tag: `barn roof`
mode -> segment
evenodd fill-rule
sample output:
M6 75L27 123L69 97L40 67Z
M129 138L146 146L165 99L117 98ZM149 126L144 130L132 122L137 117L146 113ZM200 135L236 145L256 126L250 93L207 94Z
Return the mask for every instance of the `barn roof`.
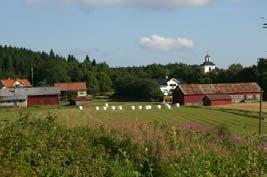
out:
M212 101L213 100L231 100L231 97L227 94L210 94L206 95L207 98Z
M32 87L31 83L26 79L12 79L8 78L10 79L6 79L0 80L0 81L4 87L8 88L12 88L15 87L15 83L18 82L22 84L24 88L25 87Z
M240 93L259 93L261 89L259 85L256 83L233 83L231 84L182 84L178 85L178 88L186 95L192 95L199 94L197 95L210 94L221 94Z
M60 90L58 88L54 87L36 87L32 88L26 88L22 90L28 95L31 96L48 95L58 95L60 94Z
M23 95L25 96L18 95L14 95L16 96L10 96L0 97L0 102L3 101L22 101L27 99L27 96Z
M72 82L70 83L56 83L55 86L57 88L61 91L76 91L87 90L87 87L85 82Z
M53 87L35 87L33 88L24 88L0 89L0 99L4 98L13 97L13 98L20 97L36 96L49 95L59 95L60 93L60 92L57 88Z

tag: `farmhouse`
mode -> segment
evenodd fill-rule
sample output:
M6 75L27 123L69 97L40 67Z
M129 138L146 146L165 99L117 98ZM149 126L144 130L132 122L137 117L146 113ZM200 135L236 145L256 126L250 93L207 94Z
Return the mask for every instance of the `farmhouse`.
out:
M250 102L260 100L260 92L261 88L260 87L257 83L237 83L233 84L181 84L177 86L177 87L173 93L173 102L175 103L179 103L184 105L195 104L204 105L203 100L205 100L208 105L208 100L214 103L209 103L211 104L228 104L229 99L225 96L228 95L231 99L231 103ZM205 95L207 98L204 99Z
M165 96L172 95L172 91L176 88L179 83L180 85L180 82L174 78L168 78L168 76L166 76L166 78L155 79L155 80L158 84L160 88L160 89L164 95Z
M0 107L25 107L35 105L55 105L59 104L59 96L60 92L57 88L53 87L36 87L34 88L18 88L4 89L0 89Z
M0 88L28 88L32 87L31 83L26 79L13 79L7 78L9 79L0 80Z
M67 98L68 94L70 94L74 93L76 97L87 97L87 86L85 82L73 82L69 83L57 83L56 82L55 87L59 89L61 93L61 97L66 98Z

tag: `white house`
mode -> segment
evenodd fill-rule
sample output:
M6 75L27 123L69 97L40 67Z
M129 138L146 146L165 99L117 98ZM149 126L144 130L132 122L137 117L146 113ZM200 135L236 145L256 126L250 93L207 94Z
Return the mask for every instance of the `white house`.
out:
M203 67L204 71L204 73L206 73L210 72L216 68L216 65L212 62L211 61L211 57L208 55L206 55L205 60L206 61L202 64L200 65Z
M156 81L159 85L160 89L164 95L165 96L170 96L172 95L172 91L178 86L179 83L180 85L180 81L178 81L178 80L174 78L170 78L170 80L167 76L166 78L156 79Z

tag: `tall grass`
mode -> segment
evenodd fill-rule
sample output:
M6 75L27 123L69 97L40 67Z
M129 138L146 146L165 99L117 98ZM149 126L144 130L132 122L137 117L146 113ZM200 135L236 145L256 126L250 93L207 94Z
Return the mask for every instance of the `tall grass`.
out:
M161 122L156 121L151 123L138 121L139 122L125 122L122 124L118 121L113 121L108 124L99 122L96 126L86 127L67 128L55 123L56 116L50 115L45 119L35 120L30 119L28 115L22 115L18 121L0 123L0 176L83 176L102 177L116 176L135 177L139 176L156 177L176 177L207 176L211 177L230 176L261 176L263 167L263 158L261 154L261 148L257 136L246 136L229 133L224 127L208 127L203 125L195 124L178 125L174 122L167 121Z

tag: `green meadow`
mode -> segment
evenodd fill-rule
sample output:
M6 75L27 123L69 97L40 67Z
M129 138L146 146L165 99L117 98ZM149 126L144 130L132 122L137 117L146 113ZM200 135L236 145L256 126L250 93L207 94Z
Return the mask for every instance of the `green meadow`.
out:
M54 106L48 106L32 107L25 109L0 109L0 120L4 121L15 120L20 117L21 114L29 114L29 117L35 119L45 118L49 115L55 116L57 122L68 127L90 127L95 124L111 124L114 122L123 124L123 122L142 122L165 121L172 121L178 124L185 124L196 123L207 126L218 127L223 127L232 132L241 133L243 132L254 133L258 132L258 114L257 110L252 110L236 109L234 105L235 110L230 107L225 108L217 107L216 108L197 106L182 106L179 108L173 106L171 110L164 109L158 110L156 108L157 103L152 103L153 110L130 110L130 106L133 105L137 106L140 105L144 106L151 103L139 102L106 102L111 106L116 106L120 105L124 107L122 111L117 110L97 111L95 109L96 105L102 107L106 101L97 100L92 102L82 110L80 110L76 107L71 107L66 105ZM265 133L267 130L266 126L262 126ZM267 113L264 111L264 117L267 118ZM238 109L243 107L239 105Z
M109 102L109 105L123 105L123 110L96 111L95 107L104 105L107 100L98 100L92 102L82 110L65 105L32 107L25 109L0 109L0 176L63 176L70 177L75 176L112 177L181 177L202 176L213 177L236 176L249 176L254 177L263 176L265 166L262 152L263 146L257 134L258 130L258 114L255 105L255 110L240 109L244 106L239 104L238 108L232 108L192 106L183 106L179 108L173 106L171 110L163 109L159 110L155 109L157 103L152 104L153 110L130 110L131 105L144 105L153 103L128 102Z

